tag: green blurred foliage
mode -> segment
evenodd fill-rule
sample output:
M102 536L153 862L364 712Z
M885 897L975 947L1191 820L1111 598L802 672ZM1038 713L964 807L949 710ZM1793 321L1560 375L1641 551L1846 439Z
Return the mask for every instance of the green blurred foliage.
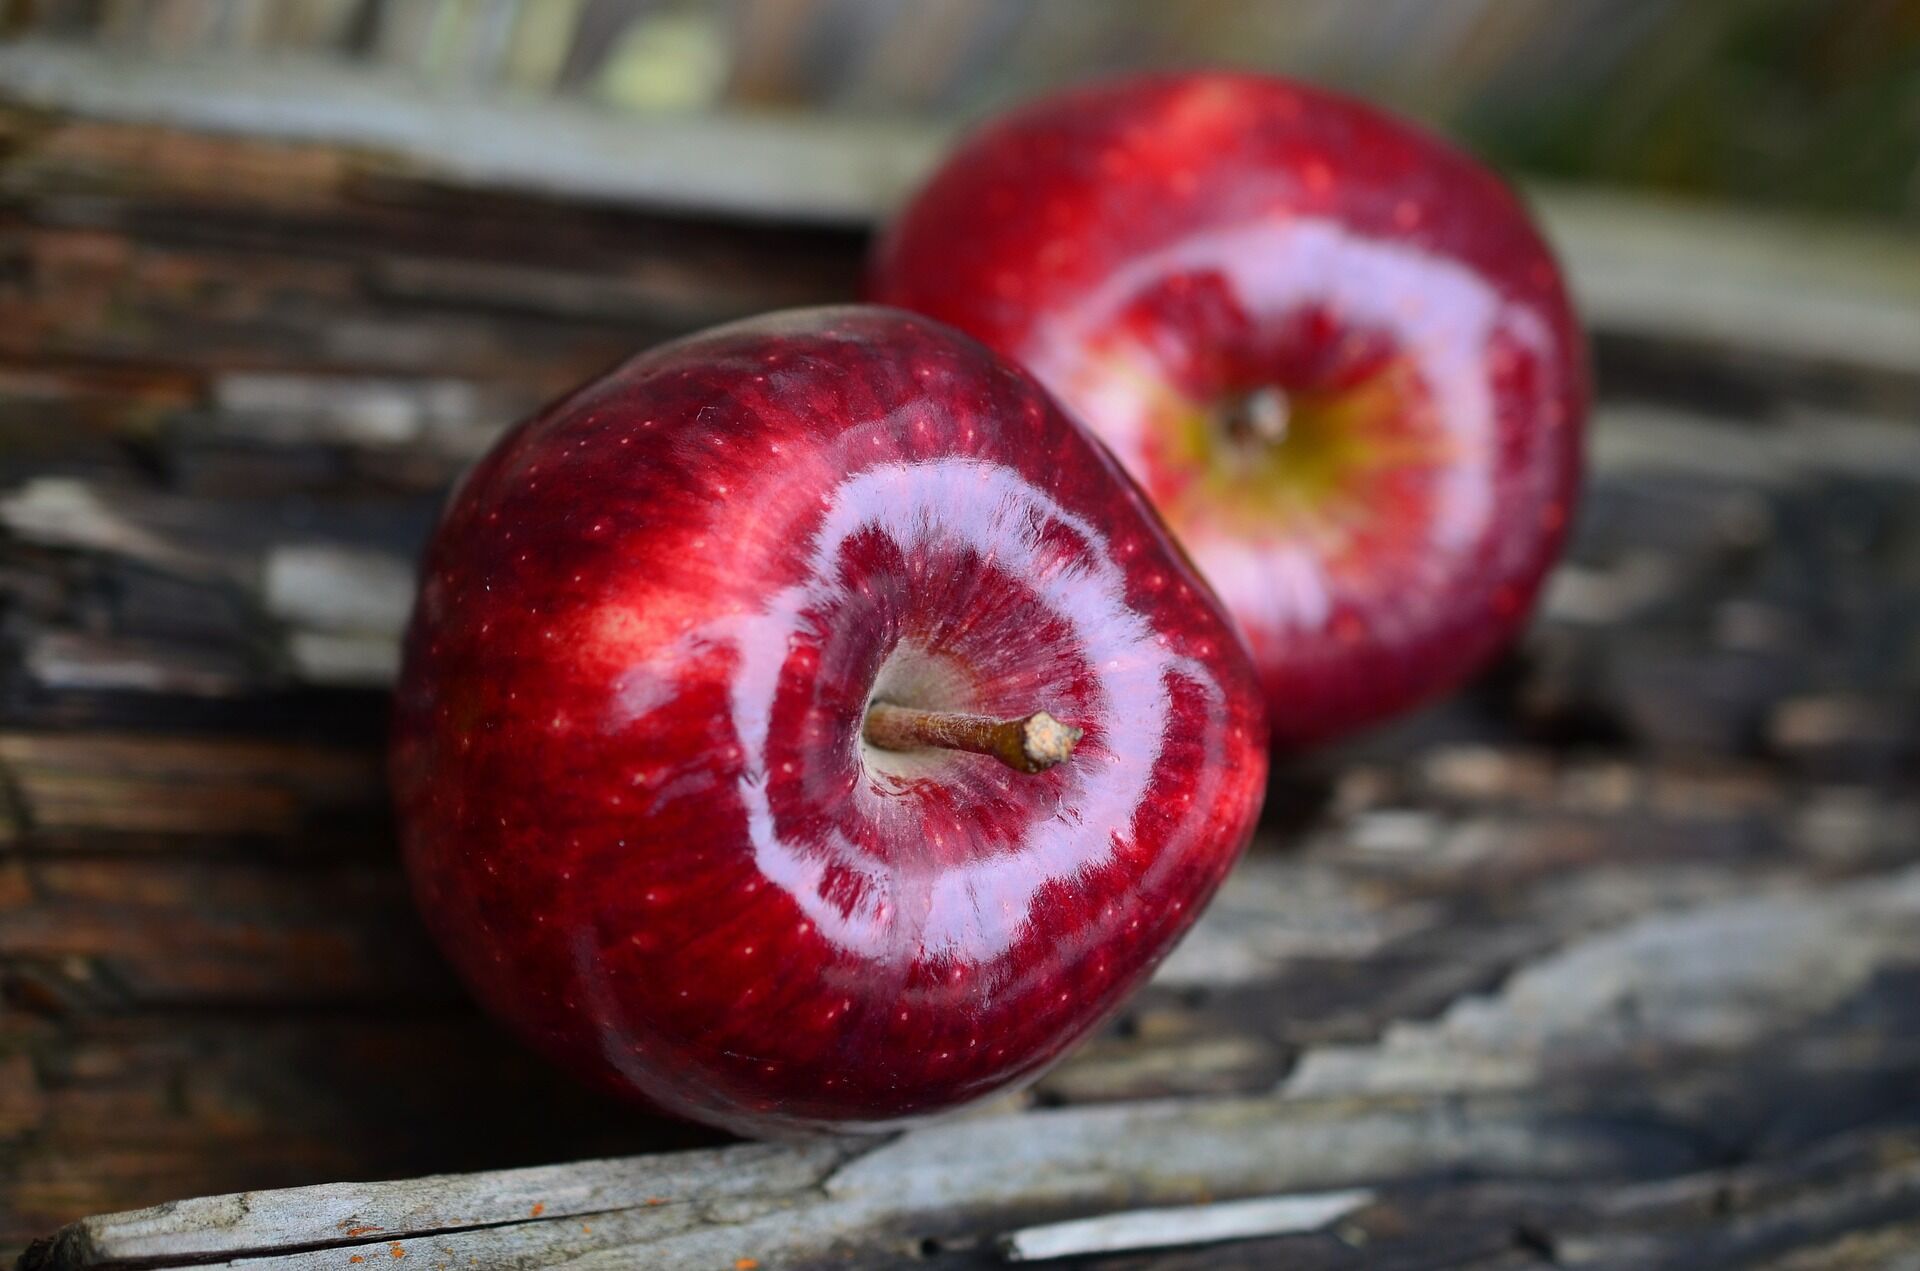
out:
M1920 4L1897 0L1825 4L1783 0L1727 0L1676 8L1671 20L1584 90L1522 102L1482 97L1456 123L1465 138L1512 167L1540 174L1859 215L1920 217Z

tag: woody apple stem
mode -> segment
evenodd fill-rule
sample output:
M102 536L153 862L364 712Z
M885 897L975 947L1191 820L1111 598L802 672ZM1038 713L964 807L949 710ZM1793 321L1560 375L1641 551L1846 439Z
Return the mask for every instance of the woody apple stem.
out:
M1061 723L1044 710L1011 720L958 712L930 711L877 701L869 707L862 732L867 742L877 748L900 751L929 748L957 750L990 756L1019 772L1036 774L1068 759L1084 731Z

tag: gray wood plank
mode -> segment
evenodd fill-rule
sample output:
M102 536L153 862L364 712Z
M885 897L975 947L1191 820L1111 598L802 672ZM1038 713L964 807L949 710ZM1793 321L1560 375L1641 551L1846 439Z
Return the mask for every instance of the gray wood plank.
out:
M1575 1182L1671 1176L1709 1167L1744 1117L1766 1122L1780 1098L1818 1100L1862 1082L1911 1081L1920 1067L1920 1005L1889 1000L1920 967L1920 867L1845 884L1720 901L1592 936L1522 971L1495 996L1465 999L1431 1027L1394 1030L1373 1046L1313 1050L1279 1092L1251 1097L1154 1101L952 1119L886 1139L762 1145L386 1183L344 1184L201 1199L82 1221L40 1255L40 1266L204 1265L238 1257L264 1269L339 1265L339 1247L426 1246L457 1263L471 1256L490 1266L614 1265L639 1256L659 1267L705 1266L727 1249L771 1267L844 1250L869 1256L926 1238L987 1240L1014 1214L1087 1216L1151 1206L1463 1176ZM1867 1024L1808 1035L1810 1022L1868 1009Z
M387 153L448 180L713 215L781 221L870 226L901 199L936 160L951 137L939 127L733 115L647 118L553 100L517 101L439 95L400 77L303 58L133 58L102 48L31 39L0 49L0 94L47 109L222 132L350 146ZM1654 201L1628 194L1539 187L1530 192L1567 264L1586 319L1598 329L1909 374L1920 372L1920 245L1894 231Z

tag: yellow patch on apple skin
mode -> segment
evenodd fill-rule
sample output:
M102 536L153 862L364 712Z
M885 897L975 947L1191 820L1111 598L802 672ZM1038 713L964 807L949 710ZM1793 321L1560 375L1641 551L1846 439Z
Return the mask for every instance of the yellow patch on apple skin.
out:
M1459 441L1435 425L1418 373L1404 360L1395 360L1356 385L1332 391L1287 392L1279 388L1284 419L1247 435L1234 435L1220 405L1195 405L1162 383L1149 393L1141 444L1155 477L1155 493L1170 521L1180 527L1254 539L1282 539L1311 544L1330 562L1394 512L1396 500L1387 487L1427 472L1439 472L1460 460ZM1135 367L1130 379L1149 379Z

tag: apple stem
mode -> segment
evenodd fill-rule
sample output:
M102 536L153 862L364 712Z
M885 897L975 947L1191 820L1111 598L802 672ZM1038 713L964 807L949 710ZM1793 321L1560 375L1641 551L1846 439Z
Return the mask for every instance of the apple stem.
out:
M877 701L869 706L863 729L865 740L877 748L900 751L927 748L958 750L990 756L1021 773L1038 773L1068 759L1084 731L1062 723L1043 710L1023 717L1007 719L957 712L931 711Z

